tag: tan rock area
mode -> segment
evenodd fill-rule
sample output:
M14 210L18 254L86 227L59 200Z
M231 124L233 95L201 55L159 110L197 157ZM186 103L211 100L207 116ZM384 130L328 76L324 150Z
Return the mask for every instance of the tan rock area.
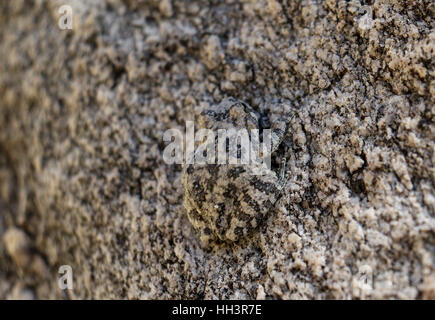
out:
M0 3L0 299L179 299L435 299L435 129L434 125L435 79L435 2L428 0L321 1L253 0L161 0L13 0ZM273 162L276 170L280 158L286 158L289 177L283 195L262 225L244 241L203 247L185 213L180 165L165 163L163 133L170 128L184 131L186 121L196 121L200 112L217 104L228 96L243 100L259 111L275 100L290 104L296 111L290 123L290 134ZM73 289L59 289L59 267L69 264L73 272ZM72 30L62 30L63 4L72 8Z

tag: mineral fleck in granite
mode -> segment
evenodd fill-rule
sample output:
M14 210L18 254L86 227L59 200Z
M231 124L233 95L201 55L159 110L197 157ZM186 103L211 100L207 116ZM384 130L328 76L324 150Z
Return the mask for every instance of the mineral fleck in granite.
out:
M0 2L0 217L0 299L435 299L435 128L434 124L435 82L435 6L432 0L376 0L372 1L186 0L17 0ZM197 168L164 162L164 133L171 128L183 131L187 122L223 125L216 115L223 100L231 98L242 102L226 124L238 128L241 120L255 128L278 127L269 175L255 179L228 167ZM67 265L73 270L73 290L63 290L58 286L59 267ZM62 28L60 6L71 6L72 29ZM222 194L223 198L211 206L197 197L216 199ZM201 183L197 195L189 183L196 179ZM285 161L285 183L279 178ZM213 177L211 191L203 187ZM224 196L233 183L234 193Z

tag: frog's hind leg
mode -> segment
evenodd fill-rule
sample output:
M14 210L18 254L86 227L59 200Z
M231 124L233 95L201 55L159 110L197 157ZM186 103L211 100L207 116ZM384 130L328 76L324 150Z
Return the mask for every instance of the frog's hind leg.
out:
M281 168L278 183L278 190L282 191L287 183L288 179L289 181L289 176L286 171L286 165L287 161L285 157L283 157L281 161Z
M286 139L288 139L290 123L295 115L295 111L292 107L290 103L280 103L275 105L271 106L270 111L270 118L271 140L271 149L272 153L277 151L283 142L287 143ZM278 188L281 192L283 190L289 179L289 175L287 173L286 166L288 158L286 157L287 149L284 149L284 153L278 157L281 157L281 167L278 178Z
M270 108L270 113L269 117L271 134L271 149L270 147L271 153L276 151L287 134L290 121L292 120L295 111L291 108L290 104L284 103L280 103Z

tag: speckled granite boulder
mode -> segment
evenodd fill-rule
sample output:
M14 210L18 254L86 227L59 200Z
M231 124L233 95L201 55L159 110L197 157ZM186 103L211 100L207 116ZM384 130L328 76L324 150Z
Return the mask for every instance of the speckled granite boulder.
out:
M317 299L384 298L435 299L435 181L434 96L435 7L433 1L349 1L339 0L315 1L246 0L242 1L132 0L87 1L83 0L20 0L0 2L0 247L0 298L104 298L155 299L250 298ZM185 121L197 119L199 112L229 96L244 100L256 108L275 100L289 100L298 111L292 121L286 150L280 154L287 159L290 176L286 191L262 227L241 243L203 248L183 209L180 165L167 165L163 160L163 133L170 128L184 130ZM58 289L58 267L69 264L73 269L74 290ZM66 4L73 8L72 30L59 29L59 7Z

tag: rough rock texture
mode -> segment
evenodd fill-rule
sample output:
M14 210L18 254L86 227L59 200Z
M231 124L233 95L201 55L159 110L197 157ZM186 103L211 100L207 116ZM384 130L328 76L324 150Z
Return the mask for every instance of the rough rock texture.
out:
M307 299L342 298L435 298L435 158L434 95L435 5L431 0L320 1L252 0L248 1L128 0L91 1L79 0L16 0L0 2L0 296L6 298L261 298ZM290 100L298 111L291 124L292 133L287 154L290 177L286 192L261 229L244 242L203 249L182 207L181 166L164 164L162 135L169 127L183 130L186 120L194 120L201 111L229 96L247 101L255 108L274 100ZM75 289L63 291L58 288L58 267L72 265ZM73 7L73 30L60 30L58 8L65 3Z

